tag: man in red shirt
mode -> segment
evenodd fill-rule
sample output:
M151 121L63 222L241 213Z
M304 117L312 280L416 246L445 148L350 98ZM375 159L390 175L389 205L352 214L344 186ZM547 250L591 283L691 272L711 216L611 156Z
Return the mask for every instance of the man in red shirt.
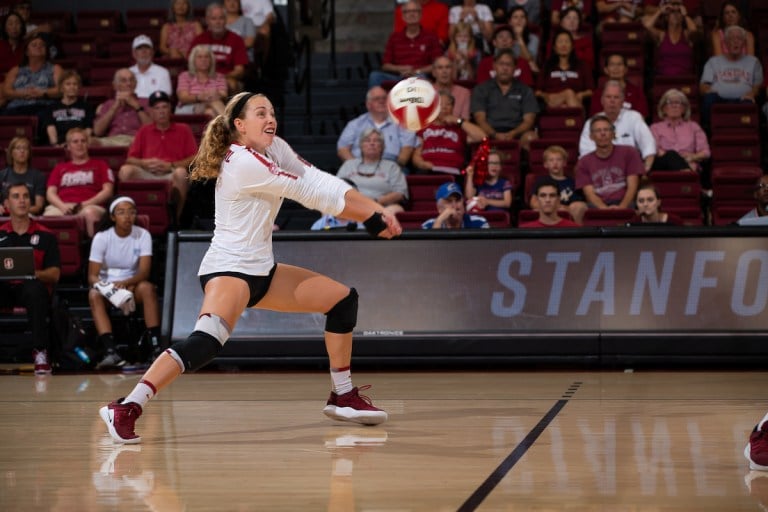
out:
M426 79L431 72L433 61L439 56L443 54L443 49L436 35L421 26L421 7L419 3L414 1L410 1L403 5L402 14L405 24L405 28L399 31L395 31L389 36L382 59L382 71L372 71L369 77L369 89L388 80L399 80L403 78L418 75Z
M71 128L66 135L66 149L72 160L55 165L48 179L46 195L49 204L44 211L44 216L79 215L85 218L86 231L91 238L95 232L95 226L100 222L105 211L104 205L114 193L114 176L106 161L90 158L88 151L88 137L84 128Z
M126 162L119 170L119 179L123 181L143 179L158 179L171 181L177 201L176 216L178 221L188 190L188 168L198 148L193 133L187 124L171 122L171 107L169 95L162 91L155 91L149 98L150 112L153 122L139 129L128 151Z
M536 180L533 193L536 197L538 201L539 218L537 220L519 224L520 228L580 227L573 221L559 216L560 205L559 190L557 182L552 178L548 176L543 176Z
M447 46L449 35L449 7L443 2L436 0L419 0L414 2L421 7L422 14L421 23L422 27L431 32L436 34L442 46ZM404 20L402 12L406 5L398 5L395 10L393 31L398 32L404 30L407 22Z
M207 30L196 36L190 45L190 49L200 44L210 45L216 60L216 71L222 73L227 81L229 94L233 95L243 90L243 80L245 69L249 62L246 48L242 37L226 28L226 13L221 5L214 3L207 6L205 19Z

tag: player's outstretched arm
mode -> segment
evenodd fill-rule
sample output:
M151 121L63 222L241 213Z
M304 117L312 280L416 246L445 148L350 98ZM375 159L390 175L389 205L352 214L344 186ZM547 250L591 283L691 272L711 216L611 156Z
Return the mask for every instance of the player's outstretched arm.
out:
M398 236L402 233L402 229L398 221L394 215L386 211L377 203L354 189L349 189L345 195L345 207L339 216L359 222L363 223L370 234L383 238L389 239Z

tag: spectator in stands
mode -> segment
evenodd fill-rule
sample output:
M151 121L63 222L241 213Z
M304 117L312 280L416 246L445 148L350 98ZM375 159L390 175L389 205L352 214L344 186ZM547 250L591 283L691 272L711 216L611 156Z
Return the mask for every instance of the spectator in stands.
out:
M637 150L632 147L614 144L615 130L612 121L605 115L598 115L591 119L589 134L597 149L582 156L577 162L574 174L577 188L582 190L590 207L602 209L617 208L632 208L639 181L639 176L643 175L645 170Z
M669 0L662 3L660 8L651 15L643 18L643 23L656 45L654 75L659 76L677 76L694 74L694 39L698 34L698 28L694 20L690 17L682 0ZM660 28L656 27L660 22Z
M374 128L365 129L360 138L361 157L346 160L337 172L337 177L350 180L360 193L372 199L393 214L404 210L403 205L408 197L408 188L405 176L400 167L394 162L382 159L384 147L384 136L380 131Z
M579 224L569 219L561 217L558 212L561 210L560 195L558 188L558 183L552 178L548 176L539 176L534 184L533 195L536 199L537 208L539 215L538 219L533 221L522 223L518 226L521 228L544 228L579 227Z
M488 211L509 211L512 205L513 187L512 183L501 176L502 166L501 154L491 148L486 160L487 172L484 182L476 187L474 180L474 169L472 165L467 167L464 188L465 194L469 199L469 203L473 205L469 212Z
M254 50L254 62L259 63L263 63L269 54L271 38L272 26L275 22L276 18L271 0L241 0L241 6L243 14L251 19L256 28L256 39L253 46Z
M171 0L168 15L168 21L161 26L159 49L162 56L172 58L186 58L191 48L192 42L196 36L203 32L202 25L195 19L192 7L189 0Z
M743 29L745 38L744 43L740 49L741 54L755 56L755 38L751 31L747 30L743 17L736 2L731 1L724 1L721 6L721 10L716 23L715 29L711 31L712 56L717 56L731 54L725 31L730 27L735 26Z
M681 218L674 214L662 211L661 206L662 201L655 186L650 182L640 184L636 194L635 201L637 213L633 218L628 221L628 225L639 224L659 224L676 225L680 226L684 224Z
M224 0L223 4L226 16L226 28L240 36L243 39L250 61L254 62L254 45L256 37L256 28L251 18L243 15L240 0Z
M368 88L379 85L388 80L396 81L406 77L419 76L425 77L430 74L434 59L443 54L443 49L437 35L421 26L422 10L419 2L412 0L403 5L402 14L405 24L404 29L394 31L388 38L382 60L381 70L372 71L369 77Z
M596 9L601 23L612 22L618 22L623 23L636 21L642 17L645 0L596 0Z
M690 119L691 113L690 103L686 95L678 89L670 89L660 98L658 108L659 121L651 125L650 129L656 143L657 153L651 170L673 170L690 169L701 173L701 163L710 157L710 147L705 133L699 124Z
M46 192L46 177L40 170L31 167L31 141L23 136L18 136L11 139L6 150L6 157L7 167L0 171L0 197L8 197L3 195L10 186L20 183L26 184L30 194L29 214L34 215L40 215L43 211ZM7 211L0 204L0 215L7 215Z
M579 60L574 50L573 38L569 32L561 30L554 37L554 50L552 54L547 60L539 77L536 96L541 99L547 108L575 107L583 108L585 99L591 97L593 85L592 72L583 61Z
M547 169L548 175L557 186L559 197L559 208L568 212L575 223L581 225L583 220L584 215L588 207L583 194L581 190L576 188L575 180L570 176L566 174L566 167L568 160L568 153L566 149L558 145L547 146L543 154L543 165ZM530 199L530 205L532 209L539 210L538 200L534 191Z
M494 63L496 55L504 49L512 49L515 41L512 26L505 24L500 26L495 30L492 42L494 50L493 54L482 58L477 67L476 78L476 83L479 84L495 77ZM518 81L532 88L534 84L533 74L527 60L523 58L515 58L514 78Z
M225 76L228 84L228 90L231 95L243 90L242 80L245 74L245 69L249 62L245 44L242 37L226 28L226 15L223 7L216 3L210 3L206 9L206 30L197 36L191 43L191 48L200 44L210 45L216 59L216 69Z
M129 68L136 78L137 84L135 90L136 95L140 98L147 98L155 91L160 90L170 95L173 92L170 75L168 69L153 62L154 48L153 43L150 37L141 33L132 40L132 54L135 61L135 64Z
M6 73L14 67L21 65L24 55L25 44L24 43L24 36L26 29L25 23L19 13L12 12L4 19L2 30L0 33L0 74Z
M394 161L403 168L410 161L416 142L416 137L415 133L404 129L391 120L387 108L387 92L378 85L368 89L366 96L366 104L367 112L349 121L342 132L337 142L337 154L342 161L361 157L360 138L363 132L369 128L377 128L384 136L384 146L383 159Z
M99 370L125 366L125 360L117 353L109 314L110 302L99 289L109 289L104 284L113 285L118 289L131 292L136 304L142 304L144 321L153 352L153 360L161 351L163 346L160 330L160 315L156 287L149 279L152 261L152 241L150 233L145 229L135 224L137 213L136 205L133 199L124 195L113 200L99 230L94 236L91 244L87 276L88 284L91 288L88 295L90 307L100 347L104 348L104 357L95 367Z
M422 229L448 229L471 228L491 228L488 222L484 217L477 215L470 215L465 212L464 198L459 185L454 182L446 182L441 185L436 192L435 196L437 204L438 216L435 218L429 219L422 224Z
M603 70L607 79L606 82L610 80L619 82L622 86L624 98L624 106L628 109L634 110L640 113L643 118L648 118L649 114L648 102L642 87L627 79L629 69L624 55L617 52L608 54L605 59L605 65ZM604 83L602 87L598 86L593 92L591 98L590 116L597 114L603 110L601 99L605 85Z
M592 11L592 0L552 0L551 4L550 23L553 28L561 24L562 19L565 15L567 10L572 8L577 10L582 20L590 18Z
M6 75L3 87L3 96L9 101L3 111L4 115L31 116L36 116L49 107L54 99L59 97L58 82L62 73L61 66L50 61L48 45L42 37L38 35L25 41L24 57L21 64L10 69Z
M175 110L175 114L206 114L213 117L224 112L224 102L227 96L227 82L223 75L216 71L214 54L208 45L198 45L191 50L188 59L188 69L179 74L176 95L179 100Z
M417 146L413 154L412 163L416 169L430 173L444 173L459 176L466 163L468 144L480 142L485 136L484 131L477 125L453 114L454 106L454 99L449 93L440 92L440 111L436 120L428 126L417 133Z
M487 0L493 12L495 20L499 23L503 23L508 22L509 14L513 8L518 7L523 8L530 23L538 26L541 22L541 10L542 4L541 0ZM550 4L547 1L547 6Z
M525 8L519 5L509 10L508 23L511 27L514 41L512 48L515 57L526 60L531 70L536 73L540 70L537 63L540 41L538 35L532 33L528 24L529 20Z
M460 22L451 26L451 31L450 42L445 54L448 57L454 62L455 74L455 79L467 81L475 81L477 65L479 61L480 53L475 44L470 25Z
M113 86L115 93L115 97L107 100L97 107L93 130L93 134L99 138L95 143L105 146L129 146L138 130L142 125L151 123L151 118L146 109L149 101L145 98L138 98L135 92L136 84L136 78L129 68L121 68L114 73Z
M48 109L42 117L42 122L45 127L48 142L52 146L63 146L67 131L72 128L79 127L85 129L88 136L90 138L94 121L94 110L88 102L78 97L82 83L80 75L75 70L64 70L58 83L61 98Z
M150 113L153 123L143 126L139 129L129 149L126 161L119 171L119 180L124 181L142 179L157 179L171 181L176 201L176 219L179 220L187 194L188 186L188 167L197 151L197 145L193 133L187 124L171 122L171 105L169 96L164 91L157 91L149 97Z
M51 304L52 290L60 278L60 257L58 244L55 234L35 221L31 216L31 189L23 182L11 184L4 194L4 206L11 218L0 227L0 247L32 247L34 255L35 278L15 281L0 281L0 305L7 307L21 306L26 309L32 334L34 373L40 375L50 374L52 370L48 353L51 348L49 328L51 316Z
M471 93L470 89L454 83L454 74L455 66L452 60L445 56L440 56L435 59L432 66L432 75L434 78L434 85L438 92L445 92L454 97L454 107L453 114L458 118L469 119L470 115L470 103Z
M701 119L705 129L709 129L709 122L712 105L716 103L755 103L763 81L763 69L759 60L751 55L745 55L742 50L747 40L746 31L739 26L733 25L725 29L725 43L728 51L724 54L711 57L705 64L700 82L699 89L703 96L702 101Z
M740 225L768 225L768 174L760 177L754 187L754 197L756 201L756 206L740 218L737 222Z
M493 15L489 6L484 3L479 3L475 0L465 0L459 5L455 5L449 9L449 29L460 22L468 24L471 28L478 49L482 51L486 49L490 49L489 44L493 36Z
M515 59L511 49L503 49L496 55L494 66L496 75L494 79L477 85L473 90L471 98L471 108L476 124L481 127L489 138L503 141L507 140L520 139L522 147L527 148L530 141L536 138L533 128L539 107L532 89L514 79L514 67Z
M52 32L50 24L44 23L37 24L32 19L32 6L30 1L26 0L20 0L15 3L13 10L21 16L25 23L26 28L24 36L26 38L30 38L35 35L40 34L46 34L45 38L50 45L50 41L47 37L47 35Z
M618 81L608 80L605 85L601 99L604 111L600 114L607 117L615 129L614 134L616 138L613 142L618 145L630 146L636 148L644 160L646 171L651 169L656 153L656 145L652 133L640 114L636 111L625 108L623 90L621 85ZM588 120L584 125L579 142L579 154L581 158L588 153L594 151L597 146L590 130L591 121Z
M436 35L442 47L447 44L449 36L449 11L448 7L444 2L437 0L414 0L416 1L401 4L395 7L393 32L402 32L408 24L405 11L409 9L414 9L412 4L409 8L408 3L412 3L419 8L421 22L421 26L427 31Z
M89 237L93 236L96 225L100 222L105 210L104 205L114 192L114 176L106 161L91 159L88 153L88 136L83 128L73 128L68 131L66 137L66 147L70 160L56 165L48 176L46 197L49 204L44 211L44 216L78 215L84 217L86 230Z
M575 7L569 7L562 11L559 24L559 29L566 31L572 36L574 51L579 61L583 62L586 68L591 72L595 69L594 43L592 33L583 30L582 25L582 21L583 17L581 11ZM550 38L547 49L547 59L552 53L552 46L553 38Z

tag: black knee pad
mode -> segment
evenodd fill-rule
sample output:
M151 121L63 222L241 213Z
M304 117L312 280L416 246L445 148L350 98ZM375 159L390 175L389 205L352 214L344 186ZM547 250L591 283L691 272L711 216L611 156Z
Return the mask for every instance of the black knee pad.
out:
M344 298L335 305L331 310L326 313L326 322L325 331L340 334L344 334L352 332L356 324L358 307L358 295L355 288L351 288L349 295Z
M204 366L216 357L222 348L222 344L215 338L211 335L201 331L194 331L187 339L173 344L171 349L177 353L185 367L185 371L195 371Z

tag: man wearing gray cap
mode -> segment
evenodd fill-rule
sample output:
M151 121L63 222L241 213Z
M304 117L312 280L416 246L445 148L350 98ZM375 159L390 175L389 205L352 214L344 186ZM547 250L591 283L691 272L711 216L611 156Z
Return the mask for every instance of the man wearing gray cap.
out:
M154 49L153 43L150 37L141 33L133 39L132 46L132 54L136 64L129 68L136 77L137 81L136 94L139 98L147 98L154 92L160 90L171 96L172 92L171 78L168 70L164 67L153 63Z

